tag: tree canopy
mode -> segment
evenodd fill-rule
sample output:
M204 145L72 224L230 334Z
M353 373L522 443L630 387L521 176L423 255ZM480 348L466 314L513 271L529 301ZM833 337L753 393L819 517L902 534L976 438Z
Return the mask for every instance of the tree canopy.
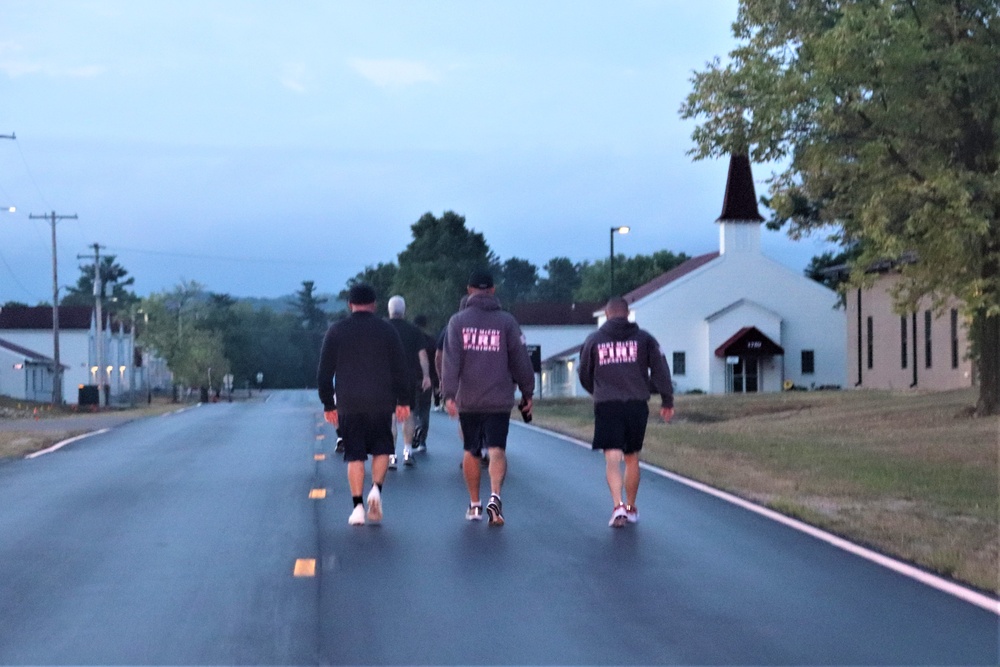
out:
M964 303L979 367L979 414L1000 413L1000 88L995 80L1000 69L1000 5L994 0L844 0L832 2L803 2L796 0L741 0L733 32L739 43L725 64L719 58L693 77L693 90L680 111L683 117L700 120L693 134L695 158L745 152L755 161L781 164L770 180L769 204L775 226L785 226L793 237L826 227L844 244L858 243L861 251L853 265L852 284L865 284L865 269L877 261L914 254L918 261L901 265L902 283L896 299L901 310L913 308L919 298L928 297L939 307L952 295Z
M620 294L625 294L684 262L689 258L685 253L675 254L665 249L649 255L637 255L633 257L617 255L615 259L615 289ZM580 271L580 284L573 294L576 301L603 301L610 297L611 278L610 258L583 265Z
M140 301L140 297L128 289L135 281L134 277L125 278L130 272L118 263L115 255L107 255L100 258L100 295L103 305L107 306L114 302L114 310L125 312ZM79 266L81 273L77 280L76 286L68 286L66 296L61 299L61 305L80 305L89 306L94 304L95 269L93 264L84 264Z

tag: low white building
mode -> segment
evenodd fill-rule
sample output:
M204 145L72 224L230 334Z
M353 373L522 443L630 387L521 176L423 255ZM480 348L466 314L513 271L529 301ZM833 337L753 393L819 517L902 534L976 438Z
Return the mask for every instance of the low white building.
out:
M698 256L625 295L637 323L657 338L670 366L676 392L737 393L773 392L792 385L807 388L844 387L846 375L845 314L838 306L837 293L763 255L760 244L762 218L758 210L750 164L747 156L732 156L720 224L720 250ZM604 322L603 312L597 312L600 323Z
M51 401L55 365L54 360L29 349L0 338L0 395L7 396L16 399L37 402ZM67 368L63 366L64 373Z
M134 340L130 328L109 315L102 328L100 340L102 370L97 367L97 332L92 308L85 306L59 306L59 345L63 379L62 394L65 404L77 404L81 387L98 385L98 372L102 373L110 403L123 403L132 400L131 390L134 386L140 399L149 387L158 387L152 381L163 383L163 376L170 377L161 361L146 353L139 353L144 362L141 368L132 368L137 356L133 349ZM0 338L8 345L0 347L0 353L10 361L0 368L0 392L9 396L44 402L51 401L54 364L54 345L52 307L7 306L0 309Z
M535 302L517 304L510 310L519 323L529 348L539 347L540 373L536 374L537 396L548 397L587 396L579 380L576 370L580 348L585 338L597 328L597 319L593 311L604 305L591 302L572 303Z

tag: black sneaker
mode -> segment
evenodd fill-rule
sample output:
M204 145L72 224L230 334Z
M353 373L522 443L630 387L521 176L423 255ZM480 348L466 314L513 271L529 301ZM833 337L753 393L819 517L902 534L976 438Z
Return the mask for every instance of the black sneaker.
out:
M504 518L502 514L502 503L499 497L495 494L491 496L486 508L489 519L489 525L500 526L504 525Z
M343 438L339 437L338 436L335 451L338 453L343 453L344 451Z

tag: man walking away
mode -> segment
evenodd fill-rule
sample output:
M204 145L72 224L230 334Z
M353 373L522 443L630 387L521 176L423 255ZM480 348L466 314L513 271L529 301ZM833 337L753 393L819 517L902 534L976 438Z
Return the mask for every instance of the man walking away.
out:
M469 296L465 308L451 317L448 325L443 352L442 393L449 416L459 418L464 444L463 471L470 498L466 519L476 521L482 519L482 505L480 499L481 469L476 455L484 438L490 457L488 468L491 494L486 508L491 525L504 525L501 496L502 486L507 471L506 448L511 408L515 405L514 386L520 389L526 413L530 415L534 385L534 373L520 328L513 316L502 310L496 298L492 275L485 271L474 271L470 277L467 289Z
M650 381L662 398L660 414L665 423L673 417L673 391L669 367L655 338L628 320L629 306L622 297L614 297L607 303L605 311L607 321L598 330L587 337L581 349L579 372L581 385L593 396L595 421L592 449L605 451L606 476L614 507L609 525L615 527L638 522L639 516L636 499L640 478L639 453L642 448L649 413ZM621 469L624 460L625 503L622 499L623 474Z
M374 289L366 283L358 283L349 290L349 317L332 325L328 330L323 342L317 376L319 399L323 403L325 420L336 427L343 442L350 491L354 506L348 522L352 526L381 522L383 516L381 494L390 455L394 451L393 412L397 421L406 421L410 415L409 403L413 393L401 340L392 325L376 316L376 297ZM365 478L365 461L372 455L371 473L373 484L367 498L367 514L362 500Z
M415 409L416 415L415 420L416 424L413 441L413 452L426 452L426 440L429 429L429 418L432 402L439 386L439 375L433 362L436 352L436 340L426 332L427 320L425 315L421 314L414 317L414 324L423 335L424 343L424 351L427 356L431 386L427 389L420 390L417 395Z
M409 375L409 395L408 404L411 409L410 417L403 423L403 439L404 443L403 454L404 466L414 466L412 447L416 424L416 416L413 411L420 393L428 389L431 384L429 369L429 359L424 346L424 334L415 326L404 319L406 305L402 296L396 295L388 300L389 323L394 327L402 342ZM394 427L393 432L394 443L392 455L389 460L389 469L396 469L395 443L396 431Z

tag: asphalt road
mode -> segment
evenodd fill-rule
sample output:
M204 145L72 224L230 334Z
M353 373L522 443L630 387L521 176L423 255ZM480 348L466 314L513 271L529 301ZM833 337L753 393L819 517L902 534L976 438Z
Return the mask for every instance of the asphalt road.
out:
M710 664L995 665L1000 663L998 615L684 485L647 473L640 492L641 524L616 531L606 526L610 508L599 455L534 430L512 427L503 528L467 523L456 424L435 413L427 452L414 468L391 472L384 491L385 519L381 526L350 527L346 472L313 392L277 392L265 403L222 403L128 423L35 459L0 464L0 664L65 665L556 664ZM293 576L299 559L315 559L315 576ZM326 489L326 498L309 498L313 489Z

